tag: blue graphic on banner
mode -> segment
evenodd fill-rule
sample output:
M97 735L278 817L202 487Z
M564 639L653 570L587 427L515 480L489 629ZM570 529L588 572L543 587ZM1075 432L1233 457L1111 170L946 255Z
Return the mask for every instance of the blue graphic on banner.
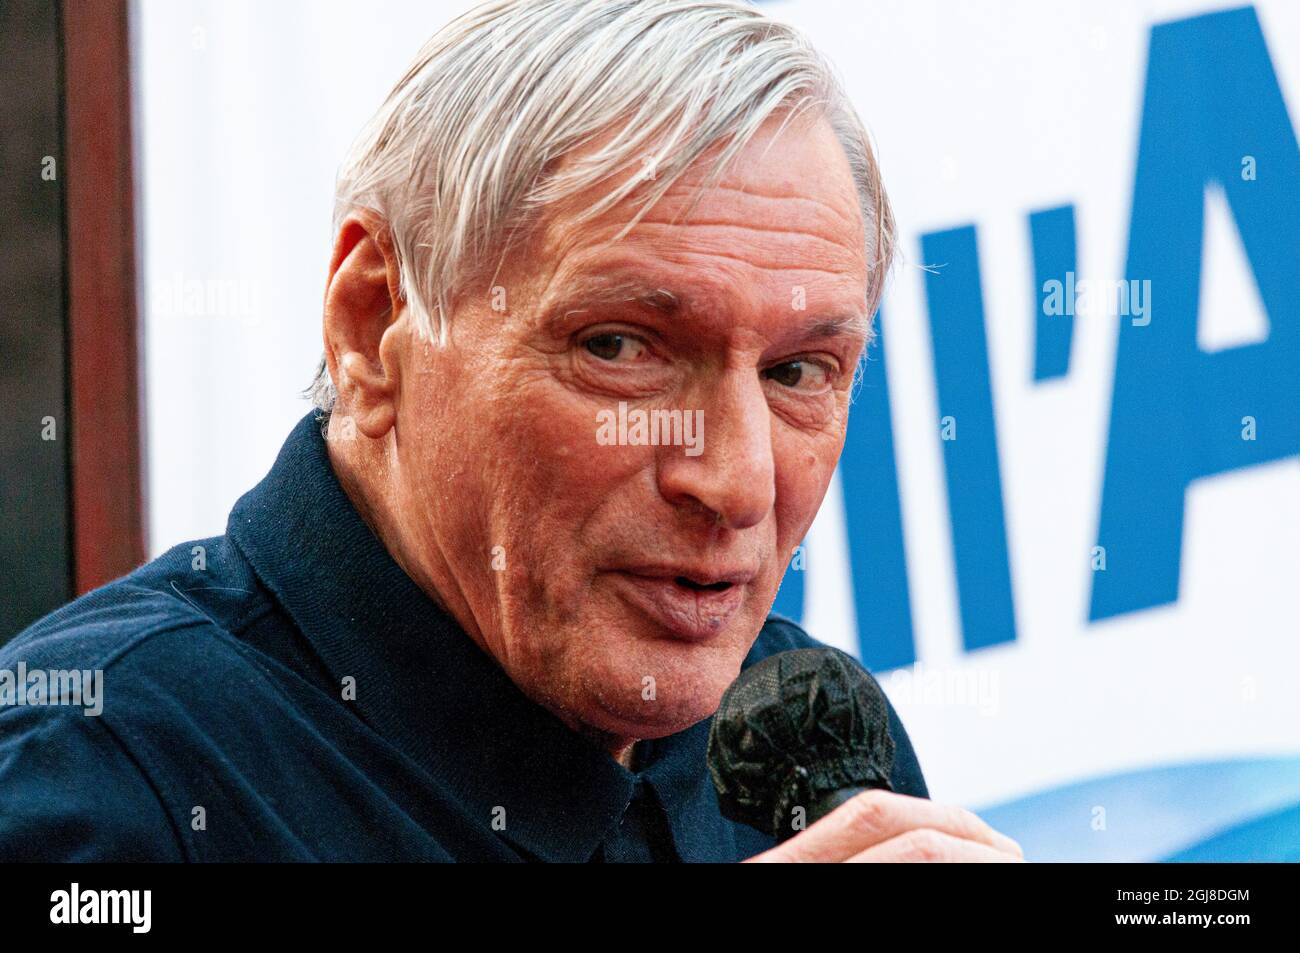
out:
M1011 574L1007 546L996 425L990 381L987 342L975 227L971 226L922 236L922 254L928 266L925 283L929 312L940 421L935 425L941 440L946 475L960 617L964 644L968 651L1015 639Z
M1254 9L1246 8L1155 26L1152 34L1130 230L1127 278L1150 282L1155 297L1147 325L1121 320L1098 540L1107 551L1108 571L1094 574L1090 618L1096 620L1177 601L1185 493L1195 479L1300 453L1300 152ZM1235 220L1272 328L1267 341L1212 354L1200 351L1197 342L1205 189L1209 181L1221 184ZM1255 179L1244 177L1246 157L1254 159ZM1254 421L1253 439L1242 439L1247 417Z
M1073 204L1031 213L1029 223L1034 261L1035 347L1033 379L1036 383L1068 375L1074 326L1075 276L1078 270L1076 256L1076 233ZM1053 281L1068 296L1060 302L1059 312L1049 299Z
M877 318L878 342L873 352L879 359L868 362L852 406L840 467L861 661L869 668L883 670L913 664L916 660L889 392L886 352L887 319L882 312Z
M1248 859L1255 862L1300 863L1300 806L1293 806L1263 817L1253 819L1166 858L1170 862L1233 862Z
M976 813L1021 844L1028 859L1036 861L1138 862L1180 859L1223 860L1300 860L1300 836L1271 841L1269 831L1282 835L1295 821L1294 811L1300 803L1300 758L1227 760L1155 767L1078 782L998 805L981 807Z

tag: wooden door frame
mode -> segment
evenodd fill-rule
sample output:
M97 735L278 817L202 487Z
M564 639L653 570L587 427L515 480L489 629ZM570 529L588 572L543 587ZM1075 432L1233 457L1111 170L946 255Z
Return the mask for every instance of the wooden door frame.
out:
M137 567L145 558L142 384L137 284L129 7L126 0L63 0L60 5L63 52L64 101L65 251L67 263L67 341L71 450L70 497L73 533L74 588L81 594Z

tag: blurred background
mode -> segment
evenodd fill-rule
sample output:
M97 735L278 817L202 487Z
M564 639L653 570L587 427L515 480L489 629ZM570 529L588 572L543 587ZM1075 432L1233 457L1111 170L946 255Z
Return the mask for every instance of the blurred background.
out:
M891 280L836 481L778 596L778 609L870 666L903 716L935 798L973 807L1038 860L1300 860L1300 147L1300 4L1285 0L1239 5L1188 1L786 0L758 5L803 29L836 65L875 141L900 228L902 262ZM426 39L469 1L0 0L0 279L0 504L0 642L41 614L183 541L222 533L231 504L265 474L289 429L309 408L301 395L317 364L335 171L349 144Z

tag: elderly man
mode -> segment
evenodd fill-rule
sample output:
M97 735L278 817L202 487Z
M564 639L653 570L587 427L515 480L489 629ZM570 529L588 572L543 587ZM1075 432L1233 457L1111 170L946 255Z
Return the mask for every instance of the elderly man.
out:
M710 714L743 665L814 642L793 623L768 614L786 565L821 504L844 441L852 389L891 255L892 220L865 132L825 64L796 32L738 4L657 0L501 0L475 9L434 36L388 98L343 165L323 312L324 360L312 391L318 408L293 430L268 477L235 505L225 536L186 544L41 621L4 649L0 666L103 671L102 713L35 705L0 710L0 857L231 860L787 860L1020 859L1019 847L968 812L931 803L905 731L891 709L895 791L865 793L781 845L722 817L704 765Z

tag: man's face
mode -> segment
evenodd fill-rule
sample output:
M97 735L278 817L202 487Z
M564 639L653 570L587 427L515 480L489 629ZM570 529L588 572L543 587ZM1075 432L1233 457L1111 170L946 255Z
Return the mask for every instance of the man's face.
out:
M765 621L784 571L823 499L844 441L852 376L865 341L867 274L863 222L847 162L827 123L791 123L778 137L773 119L685 222L677 222L708 169L693 168L620 243L605 245L637 211L630 201L581 226L557 211L536 241L511 258L492 284L458 302L446 348L411 341L401 385L396 434L401 485L394 495L408 571L443 594L462 624L523 691L578 728L610 741L661 737L711 715ZM651 434L673 440L674 431L635 425L654 410L678 412L677 445L650 445Z

